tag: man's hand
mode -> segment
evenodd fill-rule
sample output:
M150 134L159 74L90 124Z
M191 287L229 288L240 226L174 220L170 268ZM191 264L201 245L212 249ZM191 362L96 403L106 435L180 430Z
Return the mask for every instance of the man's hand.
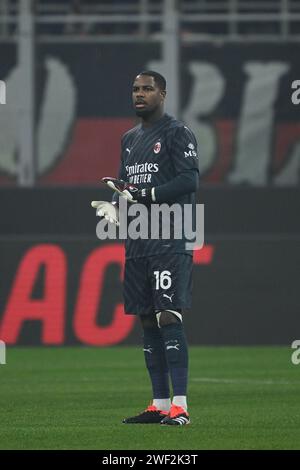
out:
M110 187L114 191L118 193L132 203L136 203L136 202L144 204L148 204L155 201L153 195L154 197L154 188L147 188L139 189L134 185L118 179L110 177L105 177L101 180Z
M115 205L109 202L105 201L91 201L91 206L96 209L96 215L102 217L103 217L110 222L113 223L118 226L119 224L119 218L118 209L117 205Z

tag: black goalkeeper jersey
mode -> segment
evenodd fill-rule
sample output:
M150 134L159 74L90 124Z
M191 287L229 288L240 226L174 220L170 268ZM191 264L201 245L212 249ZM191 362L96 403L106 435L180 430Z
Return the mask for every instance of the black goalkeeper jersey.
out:
M160 186L170 182L183 173L193 177L199 178L197 144L195 137L191 130L181 122L166 114L151 126L144 129L141 124L123 134L121 145L121 164L118 178L136 185L140 189L150 187L155 187L155 193L159 204ZM182 239L173 239L171 229L171 235L169 239L126 239L126 258L133 258L151 256L161 254L186 253L192 255L192 251L186 248L186 242L191 240L185 239L184 232ZM184 204L192 204L194 222L195 224L195 192L189 192L168 202L169 206L175 203L179 204L182 209ZM164 219L160 217L159 224L164 225ZM149 213L149 227L150 229L151 218Z

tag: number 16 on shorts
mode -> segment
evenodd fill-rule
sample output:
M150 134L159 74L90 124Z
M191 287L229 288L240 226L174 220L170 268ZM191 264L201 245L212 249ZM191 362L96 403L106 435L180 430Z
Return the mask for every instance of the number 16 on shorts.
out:
M156 284L155 289L157 290L162 289L166 290L170 288L172 284L171 276L171 272L167 270L162 270L164 271L154 271L154 275L156 280Z

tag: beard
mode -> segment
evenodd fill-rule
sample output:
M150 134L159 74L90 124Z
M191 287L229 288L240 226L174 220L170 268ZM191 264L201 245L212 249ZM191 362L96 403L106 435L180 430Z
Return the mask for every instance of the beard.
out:
M135 109L135 112L137 117L146 118L150 116L153 112L153 110L145 109Z

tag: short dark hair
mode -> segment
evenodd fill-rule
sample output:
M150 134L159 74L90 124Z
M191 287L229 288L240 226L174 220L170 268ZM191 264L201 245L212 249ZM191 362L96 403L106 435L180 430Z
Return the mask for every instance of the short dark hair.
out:
M164 91L166 90L166 79L159 73L154 71L148 70L147 70L139 73L137 76L144 75L153 77L155 82L160 89Z

